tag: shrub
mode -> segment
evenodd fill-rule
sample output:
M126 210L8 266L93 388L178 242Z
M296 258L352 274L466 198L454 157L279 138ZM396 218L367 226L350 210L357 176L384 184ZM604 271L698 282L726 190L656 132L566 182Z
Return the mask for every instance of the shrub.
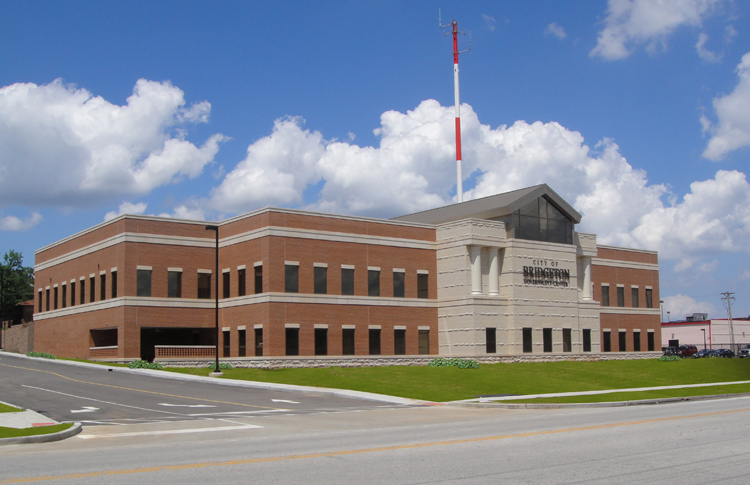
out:
M219 370L230 370L232 369L232 365L228 363L224 362L219 362ZM212 370L214 370L216 366L215 367L215 362L211 362L207 367Z
M42 352L38 352L30 351L25 355L33 357L37 357L49 359L56 359L55 355Z
M138 359L129 363L128 367L132 369L154 369L159 370L163 369L162 364L155 362L150 362Z
M675 355L664 355L660 357L659 356L658 361L666 362L671 361L680 361L682 357Z
M475 360L459 358L438 358L431 361L428 365L431 367L457 367L463 369L476 369L480 367L479 363Z

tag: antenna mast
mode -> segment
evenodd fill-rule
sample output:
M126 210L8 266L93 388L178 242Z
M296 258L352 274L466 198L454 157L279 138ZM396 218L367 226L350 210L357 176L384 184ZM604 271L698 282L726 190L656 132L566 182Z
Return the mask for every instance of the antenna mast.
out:
M455 120L456 144L456 160L457 182L457 188L456 195L458 204L463 202L462 173L461 138L460 117L459 75L458 61L460 53L468 51L458 51L457 36L459 34L465 35L465 32L459 32L457 26L457 21L453 20L450 24L442 25L440 11L439 9L439 28L452 27L453 45L454 75ZM447 32L443 35L449 35Z

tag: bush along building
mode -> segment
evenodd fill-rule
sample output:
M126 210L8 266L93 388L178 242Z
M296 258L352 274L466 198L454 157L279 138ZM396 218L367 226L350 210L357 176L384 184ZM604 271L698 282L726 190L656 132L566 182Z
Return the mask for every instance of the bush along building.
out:
M340 365L377 365L437 356L464 356L486 361L503 360L626 358L641 357L660 348L658 261L656 252L597 245L595 236L574 231L582 216L545 184L387 220L272 208L255 211L219 223L219 275L215 269L215 232L206 230L207 222L132 215L120 216L36 251L35 350L63 356L103 360L207 358L215 356L215 282L219 282L219 356L252 366L271 359L291 365L318 365L323 361Z

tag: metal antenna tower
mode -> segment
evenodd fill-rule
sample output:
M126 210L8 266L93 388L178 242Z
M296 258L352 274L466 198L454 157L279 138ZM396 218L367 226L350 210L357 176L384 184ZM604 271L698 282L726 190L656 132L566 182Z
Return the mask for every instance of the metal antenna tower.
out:
M731 307L731 303L735 300L733 292L725 292L720 295L724 295L721 299L725 302L725 306L728 312L728 320L730 336L731 348L732 352L735 352L735 341L733 327Z
M443 25L441 19L441 14L439 8L439 26L442 30L447 27L452 27L451 33L445 32L444 35L453 35L454 83L455 114L456 150L457 191L457 203L463 202L462 173L461 138L460 119L460 107L459 84L459 70L458 66L459 54L471 50L471 46L468 50L458 51L457 38L458 34L465 35L465 32L459 32L457 26L457 21L453 20L450 24Z

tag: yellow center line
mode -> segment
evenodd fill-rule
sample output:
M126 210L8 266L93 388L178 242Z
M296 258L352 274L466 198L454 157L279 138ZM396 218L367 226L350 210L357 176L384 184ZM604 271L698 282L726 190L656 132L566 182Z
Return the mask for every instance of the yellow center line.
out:
M620 427L720 415L750 411L750 407L744 409L714 412L625 422L586 426L502 435L461 439L448 440L411 444L336 451L328 452L247 459L174 465L168 465L129 469L109 470L53 476L39 476L0 480L0 484L20 483L55 480L88 478L129 474L216 467L318 458L423 448L441 446L519 438Z
M139 389L131 388L99 383L84 381L71 378L54 372L36 369L27 368L5 364L0 364L0 366L45 373L53 375L68 380L79 383L112 388L136 392L184 399L223 404L274 410L284 410L285 408L272 407L246 404L207 399L177 395Z

